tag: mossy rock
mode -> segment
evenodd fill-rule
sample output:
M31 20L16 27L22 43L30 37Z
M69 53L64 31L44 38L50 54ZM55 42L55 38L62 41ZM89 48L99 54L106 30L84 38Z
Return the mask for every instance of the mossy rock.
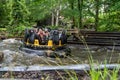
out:
M2 52L0 52L0 62L2 62L4 57L4 53Z

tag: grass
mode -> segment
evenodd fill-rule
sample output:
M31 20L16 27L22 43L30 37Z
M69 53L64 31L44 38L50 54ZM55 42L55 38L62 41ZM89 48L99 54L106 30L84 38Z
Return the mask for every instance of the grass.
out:
M90 63L91 68L89 72L88 72L85 70L84 70L86 74L85 75L88 76L89 79L85 79L84 75L82 75L84 76L78 75L82 73L78 72L77 72L73 70L69 71L71 70L62 70L64 71L64 75L62 74L61 73L61 72L56 70L57 75L51 76L52 75L44 75L47 77L43 77L42 80L52 80L51 78L52 76L53 79L53 80L114 80L118 80L118 75L119 77L118 72L120 69L119 68L115 68L112 70L108 70L108 68L106 67L102 70L98 68L97 70L93 67L94 65L94 63ZM55 64L59 66L63 65L62 60L61 62L61 58L55 58L59 61L59 65L58 63ZM43 61L49 65L50 66L52 66L50 63L43 59ZM11 75L11 78L14 80L14 76ZM76 63L78 63L73 60L71 58L71 62L72 61ZM56 77L59 77L59 79L54 79ZM99 67L99 62L98 65ZM50 74L52 74L51 72Z
M0 28L0 31L6 31L8 29L4 28Z
M86 79L85 78L84 76L78 75L80 74L75 72L77 71L71 70L72 71L66 70L64 70L65 74L66 75L62 75L59 71L56 71L58 75L60 78L60 80L87 80L91 79L89 80L118 80L118 72L120 69L119 68L115 68L112 70L110 70L106 67L102 70L99 68L97 70L93 67L94 65L94 63L91 63L94 61L91 57L92 61L90 61L90 64L91 68L89 72L88 72L85 70L84 70L86 74L84 75L87 75L89 79ZM55 58L59 61L59 65L57 62L56 65L59 66L63 65L63 64L61 60L61 58ZM71 61L75 62L76 64L77 62L69 57ZM49 80L49 77L51 76L47 77L46 76L45 80ZM51 64L45 61L47 63L52 66ZM100 65L98 62L98 67ZM105 64L106 66L106 61L105 60Z
M118 73L120 69L120 68L115 68L111 71L107 69L109 68L105 67L103 70L99 70L101 69L95 70L92 66L94 65L94 61L91 55L90 49L89 48L86 42L84 37L79 37L79 38L83 43L86 47L87 51L88 49L89 56L89 60L91 67L89 75L91 79L92 80L118 80ZM109 63L111 62L112 56L112 55L114 51L115 46L113 45L112 53L110 58ZM105 61L105 66L106 64L106 59ZM98 64L99 66L99 63ZM110 73L111 72L113 73Z
M104 70L97 70L97 71L93 69L90 70L90 74L91 80L118 80L118 73L119 69L115 69L111 71L112 70L108 70L107 68L102 69Z

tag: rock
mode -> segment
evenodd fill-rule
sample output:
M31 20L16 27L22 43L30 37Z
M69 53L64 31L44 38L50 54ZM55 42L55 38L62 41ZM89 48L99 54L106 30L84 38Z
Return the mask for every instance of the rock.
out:
M4 36L0 37L0 40L2 40L6 39L5 35L4 37L2 37Z
M7 50L3 50L4 56L4 63L8 63L7 64L11 62L13 59L13 54L15 54L15 52L13 51Z
M2 52L0 52L0 61L1 63L4 57L4 53Z
M22 78L23 76L23 74L22 73L18 73L17 78Z
M21 43L21 42L13 38L9 39L7 39L3 40L3 43L8 44L10 44Z
M2 78L8 78L10 76L9 72L6 72L3 76L2 74Z
M82 80L91 80L90 76L86 75L85 74L82 78Z

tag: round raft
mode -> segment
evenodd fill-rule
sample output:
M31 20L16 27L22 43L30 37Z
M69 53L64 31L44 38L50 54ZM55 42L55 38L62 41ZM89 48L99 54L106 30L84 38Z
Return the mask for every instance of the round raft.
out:
M25 30L25 35L24 40L23 44L24 43L20 48L20 50L24 51L30 54L36 54L40 56L44 56L55 57L64 57L70 55L71 51L69 47L66 45L67 39L65 32L65 31L60 32L57 30L52 30L48 32L48 31L45 31L41 29L37 31L34 29L30 30L32 29L28 30L29 29ZM44 33L46 32L46 34Z
M68 48L66 47L67 48L53 50L49 48L48 50L46 47L43 47L39 48L41 47L37 48L33 48L35 49L29 48L27 48L22 46L21 48L20 46L20 50L30 54L36 54L40 56L54 57L64 57L69 56L71 52L70 48Z

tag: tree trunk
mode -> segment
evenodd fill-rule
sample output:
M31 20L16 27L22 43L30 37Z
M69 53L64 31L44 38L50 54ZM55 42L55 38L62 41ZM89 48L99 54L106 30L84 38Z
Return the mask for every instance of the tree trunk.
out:
M60 25L59 24L59 9L57 9L56 12L56 26Z
M51 23L53 27L54 25L54 19L55 17L53 11L52 13L52 18Z
M73 22L72 28L76 27L75 26L75 19L73 14L72 18L72 22ZM71 6L70 6L73 11L74 9L74 2L75 1L71 2Z
M97 31L98 26L99 22L99 0L95 0L96 5L95 3L96 6L96 10L95 21L95 30Z
M82 26L82 12L83 0L78 0L78 4L79 16L78 23L78 27L81 28Z

